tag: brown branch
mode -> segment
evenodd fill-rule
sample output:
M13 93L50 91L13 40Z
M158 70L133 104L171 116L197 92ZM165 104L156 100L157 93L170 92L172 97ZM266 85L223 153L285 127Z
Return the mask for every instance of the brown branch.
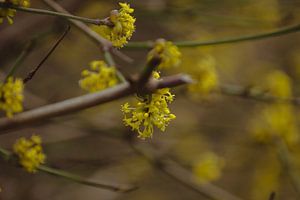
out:
M68 114L74 112L89 108L102 104L115 100L122 98L131 94L136 93L136 90L128 83L123 83L111 88L110 88L100 92L89 94L48 105L38 108L21 113L16 115L12 118L0 118L0 134L5 134L7 130L16 129L23 127L30 124L39 122L48 119ZM173 76L165 79L166 81L163 80L150 82L151 87L149 87L148 92L152 92L157 89L165 87L173 87L184 84L189 82L185 82L185 78L181 78L180 76Z
M167 175L174 180L181 184L210 199L215 200L219 199L226 200L240 200L242 199L226 191L219 187L209 183L204 184L200 184L196 179L192 173L184 168L179 164L171 159L161 155L157 150L151 147L145 148L146 146L143 144L144 148L138 147L132 142L134 141L129 141L132 148L136 153L142 156L148 160L152 165Z
M70 26L68 25L67 29L64 32L56 42L53 46L48 52L46 55L36 67L23 79L23 82L26 83L31 80L36 73L41 67L49 57L55 50L61 42L65 37L69 31L70 30Z

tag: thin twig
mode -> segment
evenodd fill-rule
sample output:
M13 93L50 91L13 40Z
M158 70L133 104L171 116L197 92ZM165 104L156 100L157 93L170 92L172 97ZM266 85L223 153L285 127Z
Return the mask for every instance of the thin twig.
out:
M136 186L124 185L117 186L104 183L97 182L95 181L87 180L82 177L75 174L70 173L65 171L56 169L44 165L39 167L38 166L38 170L46 173L52 175L67 179L68 180L82 184L94 187L105 189L117 192L129 192L137 189L137 187Z
M102 183L94 181L88 180L78 175L62 170L52 168L45 165L42 165L38 167L38 171L39 171L52 175L56 176L82 184L86 185L103 189L105 189L117 192L129 192L134 190L138 188L136 186L128 185L118 185L120 186L110 184ZM15 157L13 153L7 150L0 147L0 157L6 161L12 161L16 158ZM10 162L15 164L17 164L14 162Z
M0 2L0 8L5 8L14 9L19 11L31 13L33 14L46 15L64 18L82 21L83 22L92 24L97 25L102 25L113 26L113 25L107 18L103 19L93 19L77 16L69 14L51 11L42 9L32 8L22 7L14 5L10 3L4 3Z
M70 30L70 26L68 26L66 30L64 32L56 42L53 46L48 52L46 55L37 66L37 67L34 68L23 80L24 83L26 83L31 80L36 73L49 57L55 50L61 42L65 37L69 31Z
M224 39L208 41L181 41L175 42L173 43L179 47L191 47L208 46L219 45L233 43L234 43L257 40L269 38L276 37L300 31L300 24L295 24L297 25L290 26L273 31L265 33L259 34L250 35L246 36L236 37ZM148 41L144 42L131 42L124 47L126 49L148 49L152 48L155 43L154 41Z

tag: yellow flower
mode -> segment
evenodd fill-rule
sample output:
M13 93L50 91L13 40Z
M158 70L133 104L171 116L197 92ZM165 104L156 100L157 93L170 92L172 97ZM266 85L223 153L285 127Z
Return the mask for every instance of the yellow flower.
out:
M15 15L16 11L15 9L5 8L0 8L0 24L3 23L4 19L5 18L6 18L9 24L13 24L13 18ZM31 6L30 5L30 0L6 0L3 2L8 3L18 6L27 7Z
M125 3L119 3L120 7L121 7L120 10L115 10L111 11L110 16L109 18L113 25L113 26L102 25L98 26L93 26L93 30L94 30L102 36L108 40L112 42L113 46L118 47L123 47L130 39L132 35L135 30L135 25L134 25L136 20L131 14L135 10L129 7L129 5Z
M224 165L224 160L215 154L211 152L206 152L208 153L203 154L195 163L193 167L193 171L198 180L202 182L208 182L216 180L221 177L221 171Z
M195 83L188 85L188 89L191 94L199 94L204 95L208 94L214 90L218 87L218 77L215 68L215 61L212 56L207 56L207 57L199 61L193 68L190 73L191 77L195 80Z
M5 83L0 83L0 110L2 110L6 112L7 117L12 117L13 113L17 113L23 111L23 105L22 107L23 97L23 87L24 89L23 81L20 79L15 79L14 81L13 77L9 77Z
M178 66L181 62L181 54L177 46L175 46L172 42L168 41L166 41L163 39L158 39L155 44L152 50L149 52L147 57L148 61L152 59L155 55L157 55L161 58L161 62L159 66L158 67L159 69L166 68L174 67Z
M295 116L293 112L292 106L283 104L272 104L264 108L253 120L250 124L250 129L251 129L255 139L260 142L272 142L275 136L280 137L288 144L291 145L296 144L299 138L298 133L298 129L296 123Z
M19 160L20 165L26 170L31 173L35 173L36 172L38 167L45 162L46 157L42 150L41 141L41 140L40 136L34 135L29 139L21 138L17 140L13 146L14 153L16 154Z
M130 126L133 130L138 132L140 138L144 139L147 138L152 137L153 133L154 125L162 131L164 131L171 120L177 117L169 111L168 104L174 100L174 95L170 93L169 88L166 88L158 90L152 94L147 95L142 98L138 98L138 100L134 107L131 107L128 102L122 105L122 110L124 114L124 118L123 121L126 126ZM154 72L153 77L159 77L159 74L156 72Z
M100 91L113 86L117 84L118 80L115 67L110 66L110 67L106 65L104 61L92 61L90 64L90 69L91 67L92 71L87 70L83 70L82 73L83 78L79 81L79 84L81 88L90 92L93 92Z
M291 85L292 85L290 77L283 72L278 70L276 70L272 72L266 77L266 82L265 80L264 86L268 93L269 93L273 96L285 98L288 98L292 96L292 90Z

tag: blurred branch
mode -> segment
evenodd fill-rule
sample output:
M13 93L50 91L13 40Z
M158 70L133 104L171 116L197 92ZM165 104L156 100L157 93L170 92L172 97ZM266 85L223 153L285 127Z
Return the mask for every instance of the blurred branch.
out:
M64 32L56 42L53 46L48 52L46 55L38 65L35 69L32 70L23 80L24 83L26 83L33 78L33 77L40 68L49 57L54 51L57 48L60 43L65 37L69 31L70 29L70 28L69 24L67 28Z
M284 168L286 169L287 174L288 174L292 184L298 196L300 197L300 178L299 174L296 169L294 164L293 159L287 146L284 141L280 138L275 138L275 145L278 155L279 160Z
M64 115L96 106L102 104L116 100L137 92L135 88L130 84L126 82L118 85L114 87L106 89L106 90L77 97L66 100L56 103L48 105L21 113L16 115L12 118L0 118L0 134L5 134L4 130L16 129L27 125L32 123L36 123L46 119L48 119ZM173 87L188 83L188 79L184 76L181 80L181 76L172 76L171 79L167 77L157 81L157 80L150 81L149 86L144 88L149 92L153 92L157 89L159 89L166 87Z
M235 96L246 99L251 99L262 102L267 102L285 103L289 104L300 105L300 98L296 97L292 98L282 98L273 96L267 93L268 92L257 88L241 86L237 85L232 85L226 84L228 85L221 85L220 88L219 93L225 95L231 96Z
M105 25L110 26L114 25L106 18L107 19L93 19L82 17L77 16L65 13L51 11L42 9L32 8L22 7L14 5L10 3L4 2L0 2L0 8L4 8L13 9L24 12L32 13L33 14L48 15L57 17L70 19L77 20L83 22L92 24L97 25Z
M275 200L276 194L277 193L273 192L270 194L269 200Z
M212 184L206 183L201 185L196 179L192 173L181 166L176 162L164 156L159 155L159 152L153 148L144 148L138 147L130 141L130 145L135 152L145 158L155 167L167 175L174 180L183 185L208 198L208 199L215 200L219 199L226 200L241 200L241 199L226 191Z
M115 55L127 62L132 62L132 59L127 56L119 51L113 48L112 43L109 41L105 39L98 34L92 30L91 31L90 27L83 23L82 22L70 19L68 19L70 22L84 33L97 44L101 45L102 47L102 49L105 53L105 51L110 52ZM66 10L53 0L42 0L44 3L54 10L61 13L69 14Z
M39 171L52 175L64 178L71 181L90 186L109 190L117 192L129 192L134 190L138 188L136 186L124 185L117 186L93 181L86 180L86 179L82 177L75 174L71 173L65 171L52 168L45 165L42 165L38 167ZM0 157L2 157L5 161L9 161L14 159L14 154L6 149L0 148Z
M246 36L236 37L224 39L208 41L181 41L175 42L173 43L179 47L190 47L209 46L218 45L232 43L236 43L240 42L257 40L269 38L276 37L300 31L300 24L295 24L297 25L290 26L283 28L270 32L259 34L250 35ZM149 49L153 47L155 43L154 41L147 41L145 42L132 42L128 43L125 47L125 49Z
M36 38L34 38L30 40L25 46L23 50L16 60L14 64L6 76L5 80L6 82L7 78L14 75L16 71L23 62L25 59L31 52L35 45L35 42Z

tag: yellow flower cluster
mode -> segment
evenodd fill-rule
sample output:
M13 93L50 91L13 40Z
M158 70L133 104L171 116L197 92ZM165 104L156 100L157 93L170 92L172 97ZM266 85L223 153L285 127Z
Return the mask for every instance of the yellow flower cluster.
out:
M165 89L160 89L153 93L146 96L141 99L139 99L135 106L136 107L131 107L128 102L123 105L121 110L124 112L124 117L123 121L126 126L130 126L133 130L138 132L140 138L145 139L153 136L154 125L162 131L166 131L165 130L170 121L176 118L175 114L171 114L167 104L171 103L174 99L174 95L170 93L169 88L163 88ZM152 76L157 79L159 78L159 74L155 71Z
M193 67L189 73L195 82L195 83L188 85L188 89L191 94L197 94L204 95L208 94L214 90L218 87L218 77L215 68L216 63L215 62L214 58L210 56L206 56L205 58L201 60Z
M13 77L9 77L5 83L0 83L0 110L2 110L6 112L7 117L12 117L14 112L15 113L20 112L24 109L23 108L22 104L24 96L23 95L23 87L24 89L23 81L20 79L13 79Z
M82 73L83 78L79 81L79 84L81 88L87 91L92 92L100 91L113 86L117 84L118 80L115 67L109 66L108 67L104 61L92 61L90 64L90 69L91 67L92 71L87 70L83 70Z
M181 62L181 53L178 48L178 47L173 44L172 42L164 40L165 39L158 39L155 44L152 50L149 52L147 57L148 61L152 59L153 57L158 55L161 59L161 62L159 66L158 65L158 69L174 67L178 66Z
M273 104L265 106L261 112L257 113L257 117L250 123L250 129L251 129L255 139L260 142L268 142L272 141L275 137L279 137L283 139L288 145L293 145L299 140L298 131L297 125L294 112L292 106L287 104L273 103ZM270 95L281 98L288 98L292 97L292 93L291 82L290 78L284 73L280 71L274 71L265 78L266 82L263 89L267 91Z
M224 160L215 154L211 152L208 152L204 154L200 156L200 157L194 165L193 168L193 172L200 182L208 182L216 180L221 177L221 172L224 165Z
M0 8L0 24L3 23L4 19L5 18L6 18L9 24L13 24L13 18L16 12L16 10L15 9L5 8ZM16 6L29 7L30 5L30 0L6 0L3 2L10 4L12 4Z
M21 138L16 141L13 147L14 152L18 157L20 165L26 170L31 173L35 173L36 172L38 167L45 162L46 157L42 150L41 142L41 138L38 136L34 135L29 139Z
M129 4L123 3L119 3L120 7L121 7L119 11L115 10L111 11L110 16L109 18L113 25L113 26L104 25L98 26L94 26L93 29L102 36L113 43L113 46L118 47L123 47L130 39L132 35L135 30L135 24L134 26L136 19L130 14L133 13L134 9L130 8Z

